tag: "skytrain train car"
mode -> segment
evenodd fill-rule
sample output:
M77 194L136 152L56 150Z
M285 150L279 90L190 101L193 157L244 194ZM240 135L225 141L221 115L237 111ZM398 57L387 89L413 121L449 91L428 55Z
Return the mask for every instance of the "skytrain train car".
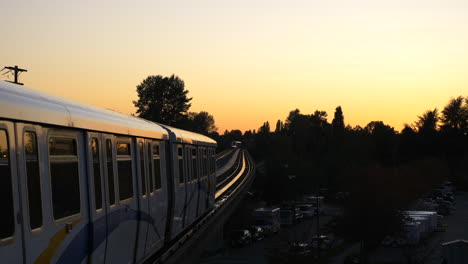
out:
M173 239L177 236L197 219L214 204L208 205L209 201L207 196L211 194L208 185L208 180L203 168L216 165L212 154L210 161L203 158L203 151L213 151L216 147L216 142L206 136L191 132L182 130L167 126L163 126L169 130L170 140L172 142L171 151L174 154L172 158L172 167L177 169L173 178L172 187L173 196L171 216L172 218L169 239ZM199 206L205 208L203 212L198 211ZM206 199L201 201L200 196ZM212 178L216 175L208 175Z
M216 142L205 136L157 124L146 120L83 104L5 82L0 81L0 207L3 213L0 219L0 259L5 263L140 263L168 244L213 206L215 177L214 151Z

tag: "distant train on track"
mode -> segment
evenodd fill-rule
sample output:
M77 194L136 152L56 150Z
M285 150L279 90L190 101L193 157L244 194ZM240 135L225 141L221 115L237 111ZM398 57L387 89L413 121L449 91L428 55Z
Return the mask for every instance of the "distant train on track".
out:
M142 119L56 97L20 86L0 81L0 201L2 212L0 219L0 259L2 263L140 263L172 241L213 206L216 186L215 150L216 142L205 136L155 123Z
M238 148L242 146L242 142L240 141L232 141L231 144L231 148Z

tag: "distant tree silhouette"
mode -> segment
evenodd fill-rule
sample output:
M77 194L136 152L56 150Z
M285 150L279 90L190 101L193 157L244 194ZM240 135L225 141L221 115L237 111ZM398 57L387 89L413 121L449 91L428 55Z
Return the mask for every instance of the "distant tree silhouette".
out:
M270 132L270 126L268 121L267 121L259 128L258 133L261 134L259 133L264 134L269 134Z
M344 119L344 117L341 106L336 107L333 120L332 123L333 133L337 135L343 133L345 128Z
M309 116L312 122L312 124L317 126L324 127L327 123L327 119L328 113L327 115L326 111L322 111L316 110L312 116Z
M385 124L381 121L372 121L368 123L364 129L368 134L377 136L384 135L393 135L396 133L393 127L389 126Z
M187 97L188 90L185 90L185 83L177 76L173 75L169 77L164 77L160 75L149 76L137 86L138 100L133 102L136 108L138 116L153 121L170 125L176 125L184 121L187 117L187 112L192 104L189 103L192 98Z
M414 128L409 124L405 123L403 128L401 132L402 135L412 135L416 134L416 132Z
M428 110L424 112L422 116L418 116L418 119L415 123L418 133L422 134L423 135L434 135L437 131L439 119L439 114L437 108L433 109L435 110Z
M301 115L299 109L297 109L290 111L290 112L287 118L286 117L285 125L284 125L286 130L288 130L288 132L291 132L292 128L292 126L296 118L297 117Z
M281 133L283 130L283 124L281 120L278 120L276 124L275 133Z
M468 105L463 97L459 96L460 97L452 98L442 111L441 120L443 124L441 128L446 132L458 134L466 134L468 131Z
M217 131L217 127L215 125L215 121L213 115L210 115L208 112L202 111L198 113L194 112L189 112L187 116L187 119L182 123L181 127L188 130L206 135L208 135L212 133Z

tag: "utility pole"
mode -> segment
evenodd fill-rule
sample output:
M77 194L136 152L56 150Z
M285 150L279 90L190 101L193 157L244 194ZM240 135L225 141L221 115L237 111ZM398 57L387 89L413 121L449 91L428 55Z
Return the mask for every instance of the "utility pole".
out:
M23 83L18 82L18 78L21 73L23 72L27 72L27 70L25 69L19 68L16 64L14 67L10 66L4 67L0 72L4 70L8 70L2 75L5 75L9 73L13 73L14 77L14 82L6 80L8 82L20 85L23 85Z

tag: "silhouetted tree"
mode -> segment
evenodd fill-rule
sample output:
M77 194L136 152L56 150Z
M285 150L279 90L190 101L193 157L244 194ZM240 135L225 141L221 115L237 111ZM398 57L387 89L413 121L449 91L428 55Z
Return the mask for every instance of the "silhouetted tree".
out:
M137 86L138 101L132 101L137 109L138 116L152 121L172 125L176 125L186 120L187 112L192 104L189 103L192 98L187 98L188 90L185 90L185 83L177 76L173 75L169 77L164 77L160 75L149 76Z
M439 119L439 114L437 108L433 109L435 110L428 110L424 112L422 116L418 116L418 120L414 123L419 133L423 135L434 135L437 131Z
M312 116L310 116L310 118L312 122L312 124L317 126L324 127L325 124L327 124L327 115L326 111L322 111L316 110Z
M333 131L335 134L340 134L344 132L345 125L344 122L344 117L341 106L339 106L335 109L334 118L332 121L332 125Z
M393 135L396 133L393 127L389 126L385 124L381 121L372 121L368 123L364 129L365 131L371 135L377 136L386 135Z
M283 124L281 120L278 120L276 124L275 133L281 133L283 130Z
M291 128L292 124L297 116L301 115L299 109L294 109L296 110L290 111L290 112L287 118L286 117L285 126L284 124L286 131L287 129L288 133L291 133Z
M411 135L415 135L416 133L415 129L410 125L406 123L405 123L403 128L401 132L401 134L407 136Z
M450 102L449 102L442 111L441 121L443 122L442 129L446 132L458 134L466 134L468 129L468 104L463 102L466 100L461 96L455 98L451 98Z
M267 121L259 128L258 133L261 134L259 133L265 134L269 134L270 132L270 126L268 121Z
M217 127L215 126L215 122L214 117L207 112L203 111L202 111L198 113L194 112L189 112L186 120L181 127L188 130L206 135L208 135L212 133L217 131Z

